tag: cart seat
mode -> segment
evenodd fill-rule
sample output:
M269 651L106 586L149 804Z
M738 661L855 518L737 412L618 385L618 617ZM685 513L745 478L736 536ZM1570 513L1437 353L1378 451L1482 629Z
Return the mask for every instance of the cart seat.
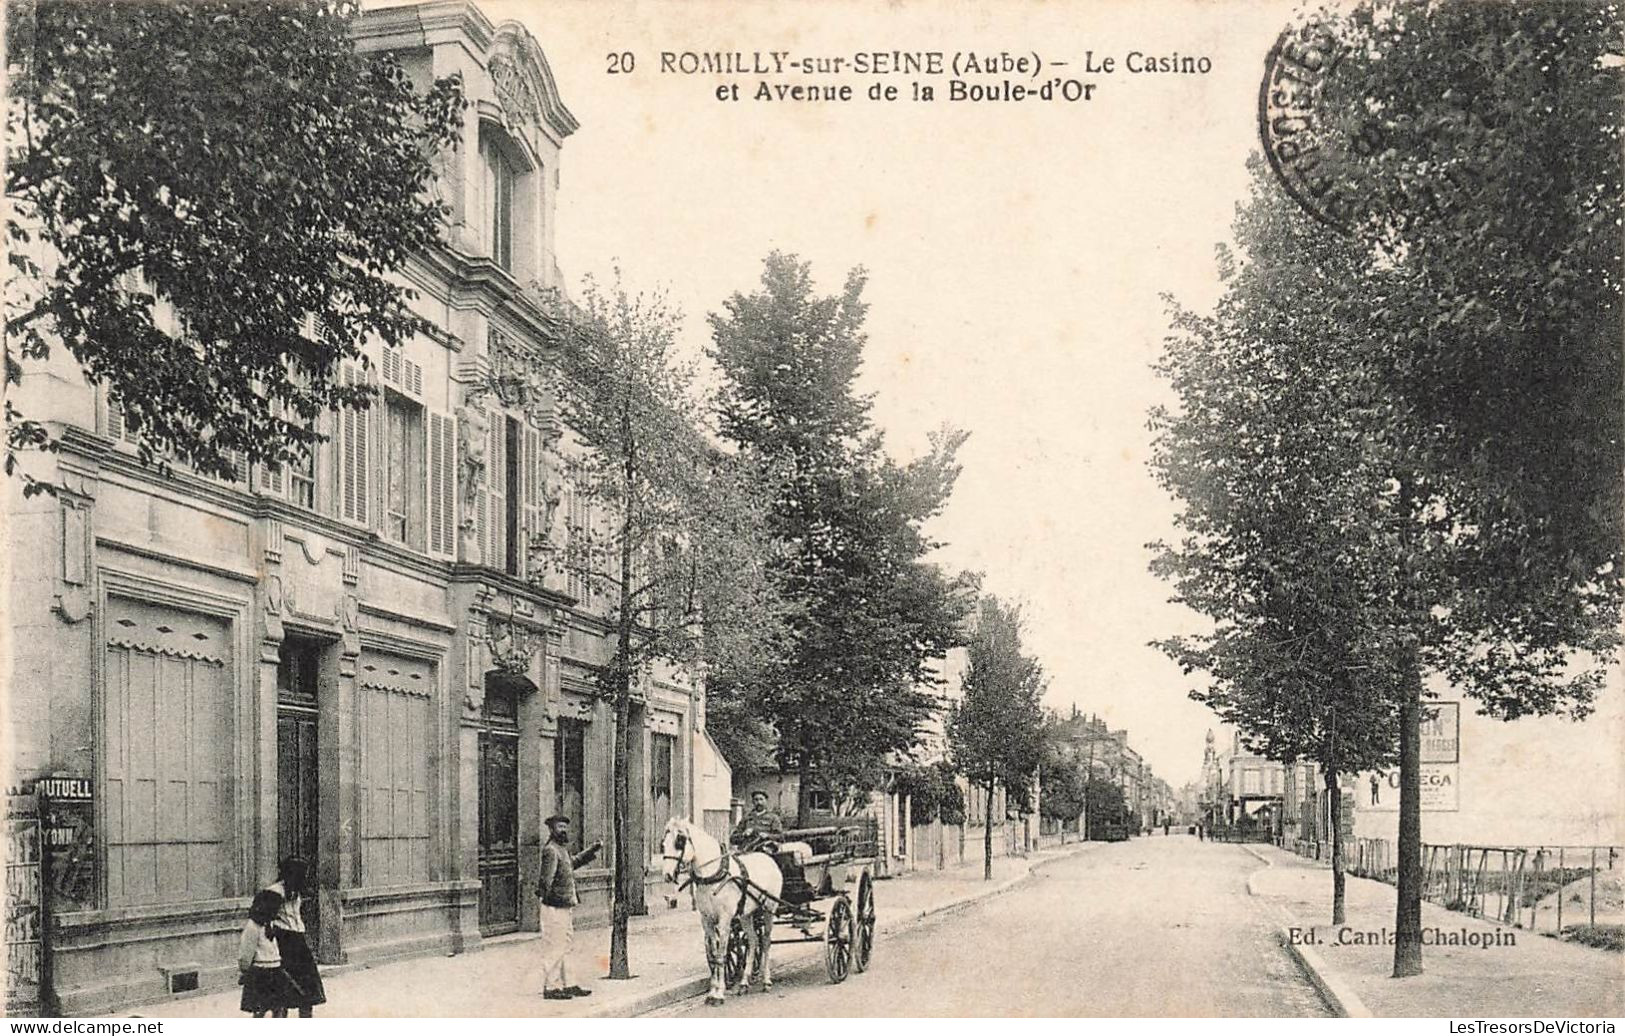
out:
M809 843L798 841L780 843L776 856L781 864L788 862L802 867L813 854Z

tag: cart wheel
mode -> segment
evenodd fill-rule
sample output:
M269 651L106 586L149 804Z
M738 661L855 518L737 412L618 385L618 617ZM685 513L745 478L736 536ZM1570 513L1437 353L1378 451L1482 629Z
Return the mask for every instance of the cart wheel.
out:
M860 876L857 895L852 967L859 973L866 971L870 965L874 941L876 919L873 880L871 874L865 870Z
M843 982L847 977L851 968L853 952L853 914L850 898L843 892L832 902L826 923L825 940L826 968L830 982L836 984Z
M732 921L726 946L724 964L724 987L730 990L736 987L744 981L749 963L749 943L741 919L736 916Z

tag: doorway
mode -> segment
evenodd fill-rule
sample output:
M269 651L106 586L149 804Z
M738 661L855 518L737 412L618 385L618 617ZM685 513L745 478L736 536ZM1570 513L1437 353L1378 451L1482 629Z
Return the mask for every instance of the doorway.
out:
M311 876L319 873L319 844L318 807L319 765L317 751L318 710L317 696L323 647L319 642L289 638L282 642L277 678L277 860L298 856L308 862ZM315 945L319 919L319 897L307 894L303 900L303 915L311 943Z
M518 815L519 766L518 689L515 681L503 679L488 673L479 742L479 825L480 927L482 935L491 936L517 931L520 923L519 906Z

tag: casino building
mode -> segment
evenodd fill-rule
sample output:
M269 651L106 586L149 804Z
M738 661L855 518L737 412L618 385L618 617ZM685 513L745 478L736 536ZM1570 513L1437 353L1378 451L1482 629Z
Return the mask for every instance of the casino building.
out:
M9 718L15 785L74 790L75 835L51 851L50 972L63 1013L94 1013L235 982L237 934L251 893L273 879L280 856L309 857L319 888L309 918L319 959L334 964L476 949L485 937L537 926L534 884L543 816L567 813L581 842L612 838L610 792L613 710L593 692L595 672L609 658L608 604L565 564L596 517L561 478L576 444L555 413L550 356L557 335L540 298L560 283L552 243L563 144L577 126L534 39L518 23L492 24L474 5L443 2L366 11L355 27L360 49L395 51L418 82L460 72L469 102L461 147L447 155L438 189L453 211L445 249L414 257L402 272L434 330L398 350L373 345L370 368L344 371L380 389L372 409L325 421L330 440L300 469L244 469L230 482L142 467L117 410L106 405L62 348L22 382L20 408L50 422L63 444L35 473L67 489L27 501L7 485L11 545ZM673 672L644 673L633 713L634 818L646 856L668 816L726 820L730 776L705 735L702 691ZM585 919L608 914L608 855L581 876Z

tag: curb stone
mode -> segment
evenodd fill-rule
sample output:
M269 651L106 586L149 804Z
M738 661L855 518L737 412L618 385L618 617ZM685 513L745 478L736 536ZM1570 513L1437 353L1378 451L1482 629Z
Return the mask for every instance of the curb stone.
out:
M1279 925L1277 932L1278 941L1334 1014L1339 1017L1358 1018L1370 1018L1374 1016L1351 986L1327 964L1312 947L1297 944L1290 938L1290 920L1284 909L1274 904L1262 904L1274 915ZM1271 859L1243 842L1242 847L1265 866L1247 876L1246 887L1249 896L1264 899L1254 884L1253 878L1276 865Z
M988 888L926 908L876 927L877 935L894 933L908 928L929 917L950 912L1006 893L1034 879L1042 868L1061 859L1072 856L1095 843L1083 842L1073 849L1033 862L1026 873ZM709 974L699 977L680 980L654 990L630 1002L604 1006L583 1016L589 1018L634 1017L705 994L709 989ZM775 975L784 975L820 964L822 959L813 953L775 968Z

